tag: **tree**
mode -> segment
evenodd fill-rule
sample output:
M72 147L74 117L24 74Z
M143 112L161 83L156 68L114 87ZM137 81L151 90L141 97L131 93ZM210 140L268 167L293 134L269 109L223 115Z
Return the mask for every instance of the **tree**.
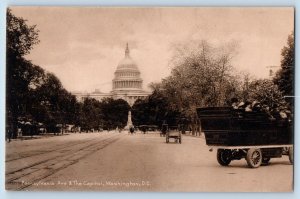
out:
M99 129L99 127L103 125L103 117L104 117L102 113L102 103L92 98L86 98L83 103L81 107L80 114L79 125L81 126L82 130L86 130L87 131L93 129Z
M128 117L128 113L130 109L130 107L128 103L124 100L123 99L119 99L115 100L111 98L106 98L101 101L101 108L103 116L103 122L104 122L103 126L109 130L112 129L119 128L123 128L126 126Z
M132 107L132 113L133 117L132 118L133 124L137 126L140 125L155 125L160 126L165 122L171 124L171 123L175 124L173 120L179 115L179 112L171 109L168 100L164 95L159 89L160 87L157 83L153 88L154 90L152 94L145 99L143 100L140 99L136 101Z
M57 124L78 123L78 118L74 113L78 112L79 108L76 98L64 89L59 79L53 73L48 73L39 66L35 65L30 61L23 57L32 51L33 46L39 43L38 36L38 30L36 30L36 26L28 26L25 19L17 17L12 14L10 9L7 9L7 65L6 90L7 124L15 131L17 127L19 119L29 121L32 123L43 123L51 129L53 129Z
M9 56L14 55L12 56L20 57L25 55L29 53L33 46L39 43L38 36L38 32L40 32L36 29L36 25L30 26L27 25L26 22L23 18L17 17L12 14L10 9L8 7L7 12L7 26L6 30L7 40L7 55Z
M6 86L7 84L6 90L7 124L14 132L17 127L17 123L18 117L25 115L27 112L27 105L29 102L30 92L29 92L31 88L38 85L39 79L39 75L43 73L42 69L38 67L33 65L30 61L26 60L23 56L29 53L33 46L39 42L38 37L38 31L35 26L28 26L25 20L21 18L16 17L12 14L10 8L7 11L7 24L6 28L7 36L6 59L7 63L6 72Z
M295 55L295 48L294 37L294 33L293 33L288 36L287 42L287 46L284 46L281 52L282 57L281 62L281 67L279 71L276 74L273 81L277 85L284 95L291 96L295 95L294 94L294 75ZM289 102L291 103L293 100L290 99Z
M278 107L285 107L286 105L286 101L284 100L283 93L279 90L278 86L274 84L272 80L264 79L259 79L261 80L256 80L251 82L249 85L249 99L247 99L251 102L255 100L259 102L263 105L266 105L272 109Z
M165 94L172 108L179 110L182 116L188 119L194 132L195 132L199 125L196 109L197 107L206 106L222 106L228 103L228 98L231 97L231 93L235 91L235 85L234 77L231 73L232 66L231 65L231 61L236 52L235 49L237 44L233 43L229 43L216 47L205 41L196 42L194 41L182 45L178 45L171 60L170 64L172 67L171 75L162 81L162 85Z

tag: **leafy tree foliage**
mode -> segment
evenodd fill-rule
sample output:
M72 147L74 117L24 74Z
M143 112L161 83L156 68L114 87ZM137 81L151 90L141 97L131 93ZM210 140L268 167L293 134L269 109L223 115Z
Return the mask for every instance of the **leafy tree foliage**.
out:
M35 44L37 44L39 41L37 37L38 35L37 31L34 26L28 26L25 20L21 18L16 17L12 14L10 8L7 11L7 26L6 30L7 34L7 47L6 52L7 68L6 72L7 76L6 80L7 85L6 89L7 93L6 95L7 117L7 123L10 128L15 131L17 124L17 118L20 116L24 116L28 113L27 106L30 102L31 97L30 92L31 87L38 86L39 82L39 76L44 73L42 68L35 66L29 61L23 58L24 55L28 54Z
M79 119L74 114L78 108L78 104L74 96L73 96L64 89L59 79L54 74L48 73L40 67L25 59L24 55L28 54L35 44L39 43L38 36L38 30L36 30L36 26L28 26L25 19L17 17L12 14L10 8L7 11L7 66L6 89L6 111L8 127L15 131L18 125L18 120L34 123L44 123L49 128L53 130L57 124L75 123Z
M282 57L281 62L281 69L279 70L274 78L274 83L277 84L279 88L283 93L285 95L291 96L294 95L294 76L295 56L295 48L294 37L294 33L293 33L288 37L287 42L287 46L284 46L281 52ZM294 101L290 99L289 102L290 102Z
M137 126L138 125L156 125L160 127L164 122L168 124L176 124L176 119L178 119L179 115L179 111L175 110L172 110L168 105L168 100L163 94L163 93L158 90L160 88L156 88L153 93L152 95L148 96L145 100L141 100L141 99L136 101L132 108L132 116L133 124Z
M170 64L172 67L171 75L162 81L163 94L168 98L169 105L173 110L178 109L183 118L184 117L191 123L193 131L199 127L199 123L196 111L196 108L202 106L224 106L228 101L235 89L236 91L231 72L232 67L231 65L231 61L235 53L236 43L229 43L222 46L215 47L205 41L194 42L178 45L171 60Z
M108 130L117 128L123 128L126 126L128 117L128 113L130 109L130 107L128 103L124 100L123 99L119 99L115 100L111 98L107 98L103 100L102 99L101 103L103 118L104 125L103 123L104 128L108 129Z
M87 97L81 105L81 108L79 114L80 117L79 122L79 126L81 126L82 130L85 131L93 129L99 129L99 128L103 123L103 117L101 114L101 103L98 101L94 99L88 98Z
M33 26L28 26L25 19L17 17L12 14L10 9L8 9L7 12L7 27L6 31L7 37L7 52L9 57L10 55L20 57L25 55L28 54L35 44L39 43L38 36L38 30L37 30L35 25Z
M257 101L261 103L262 105L266 105L271 108L280 107L285 107L286 105L286 101L285 101L282 93L279 89L277 85L274 84L272 80L264 79L259 79L261 80L256 80L251 82L249 86L249 96L248 100L252 102L256 100Z

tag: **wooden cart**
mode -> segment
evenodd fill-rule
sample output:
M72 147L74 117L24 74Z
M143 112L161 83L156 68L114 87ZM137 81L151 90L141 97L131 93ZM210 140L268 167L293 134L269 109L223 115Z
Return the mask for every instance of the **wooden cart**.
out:
M245 158L249 167L256 168L263 164L268 164L271 158L279 158L283 155L288 155L291 163L293 163L293 127L292 123L286 120L270 120L267 114L263 112L246 112L242 110L235 110L230 107L211 107L207 108L198 108L197 112L201 122L201 127L205 134L206 144L212 148L217 148L217 160L220 165L225 166L229 165L232 160L238 160Z
M172 126L170 127L169 127L166 133L166 143L169 143L170 138L173 138L175 142L179 142L181 145L182 141L182 136L181 132L178 128L177 126Z

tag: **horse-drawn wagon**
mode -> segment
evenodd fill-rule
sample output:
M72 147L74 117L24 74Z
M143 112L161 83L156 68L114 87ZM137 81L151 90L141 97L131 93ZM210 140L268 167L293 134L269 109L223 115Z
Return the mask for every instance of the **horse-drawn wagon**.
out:
M179 142L181 145L182 141L182 136L181 132L178 128L178 126L172 126L168 127L168 128L166 132L166 143L169 143L170 139L170 138L174 139L175 142Z
M271 158L278 158L283 156L281 155L288 155L291 163L293 163L293 125L286 119L281 119L271 120L265 112L246 112L243 110L236 110L230 107L210 107L206 108L198 108L197 112L201 122L201 127L205 134L206 144L212 148L217 148L217 160L220 165L225 166L229 165L232 160L238 160L245 158L249 166L253 168L259 167L262 163L267 165Z

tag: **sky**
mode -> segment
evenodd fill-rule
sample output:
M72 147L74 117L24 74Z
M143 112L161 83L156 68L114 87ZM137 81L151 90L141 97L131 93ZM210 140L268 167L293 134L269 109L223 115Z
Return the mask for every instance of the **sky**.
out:
M269 74L269 66L280 66L281 50L286 44L288 35L294 30L294 8L271 7L267 8L216 8L203 7L169 8L141 8L67 7L12 7L12 13L27 20L29 25L38 25L40 43L25 57L35 64L56 75L68 91L90 92L98 89L103 92L109 92L112 88L112 80L118 63L123 59L126 43L128 42L131 56L140 69L143 80L143 87L147 90L147 85L152 82L158 82L170 75L171 67L169 63L174 51L174 44L186 43L192 40L197 41L205 40L213 45L218 46L231 41L239 43L232 64L237 72L249 73L255 78L267 78Z

